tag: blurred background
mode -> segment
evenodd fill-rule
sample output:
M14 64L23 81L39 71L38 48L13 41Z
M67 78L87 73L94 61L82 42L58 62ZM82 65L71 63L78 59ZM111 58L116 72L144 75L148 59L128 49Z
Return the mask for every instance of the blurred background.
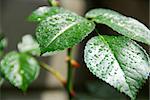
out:
M21 41L21 37L26 34L34 34L35 32L36 24L31 23L26 20L28 15L34 10L40 6L48 5L47 0L0 0L0 32L3 32L8 39L8 46L6 52L17 49L17 42ZM85 44L89 38L96 35L94 31L91 35L86 38L83 42L78 45L74 54L75 58L82 66L74 71L74 86L77 96L73 100L131 100L126 96L118 92L117 90L109 86L109 85L95 77L89 72L84 63L83 58L83 51ZM134 18L145 24L149 28L149 0L61 0L63 7L71 10L81 15L83 15L89 10L93 8L107 8L115 10L123 14ZM19 90L15 88L7 82L1 87L0 96L0 100L67 100L67 96L61 84L52 76L45 70L41 69L40 75L36 81L31 85L26 93L23 93ZM62 73L66 79L66 69L67 67L65 63L65 59L66 51L60 53L53 56L39 58L44 61L50 65L55 67L58 71ZM147 81L142 88L138 94L137 99L140 100L149 100L149 82ZM105 33L118 34L112 30L104 25L97 25L97 28L101 34ZM147 51L149 54L149 47L143 44L141 44Z

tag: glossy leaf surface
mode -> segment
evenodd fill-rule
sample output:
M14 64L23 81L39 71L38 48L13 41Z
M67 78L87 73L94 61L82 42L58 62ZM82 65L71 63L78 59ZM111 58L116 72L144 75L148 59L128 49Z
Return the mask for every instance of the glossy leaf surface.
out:
M51 52L64 50L64 49L73 47L76 44L82 41L88 34L92 32L95 27L94 23L74 13L70 13L72 12L68 13L60 13L49 17L42 21L39 26L38 26L36 31L36 35L38 42L40 45L40 47L42 54L47 52Z
M67 12L68 10L63 9L65 8L57 7L53 7L44 6L40 7L34 11L32 13L28 18L29 21L35 22L39 22L48 17L62 12Z

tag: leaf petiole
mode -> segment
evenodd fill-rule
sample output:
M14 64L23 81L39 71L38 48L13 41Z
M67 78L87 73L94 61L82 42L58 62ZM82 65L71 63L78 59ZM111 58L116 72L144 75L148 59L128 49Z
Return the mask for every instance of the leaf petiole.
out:
M44 62L40 62L41 67L45 69L49 72L63 84L64 87L66 85L66 81L60 73L56 70L45 63Z

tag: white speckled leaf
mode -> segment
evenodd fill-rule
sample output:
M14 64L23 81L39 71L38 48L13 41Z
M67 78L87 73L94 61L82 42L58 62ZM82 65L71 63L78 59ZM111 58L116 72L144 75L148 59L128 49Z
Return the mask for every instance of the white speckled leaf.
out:
M2 75L3 75L6 80L7 80L13 85L24 91L26 91L27 88L29 84L31 84L32 81L36 79L39 73L39 69L40 69L39 65L36 60L32 57L24 53L11 52L7 54L4 58L4 59L1 60L0 67L0 71Z
M33 55L40 56L40 54L41 54L39 45L35 39L30 35L29 34L22 37L22 42L19 43L18 46L19 51L22 52L28 53Z
M108 9L104 9L100 8L99 9L95 9L90 11L86 14L86 17L89 18L93 19L95 22L99 23L104 24L110 27L114 30L121 34L126 36L132 39L136 40L140 42L146 43L146 44L150 45L150 31L145 25L138 21L132 18L128 17L126 17L114 11Z
M84 52L84 59L86 63L87 66L92 73L101 79L108 83L112 86L116 88L121 92L123 92L130 97L132 98L130 99L135 99L137 93L139 89L148 77L150 70L150 62L149 57L143 49L135 42L123 36L98 36L91 39L90 39L86 45Z
M42 54L48 52L60 51L65 49L73 47L76 44L80 42L95 28L95 24L93 22L89 21L86 19L74 13L70 13L72 12L68 13L61 13L48 17L40 23L36 30L36 34L37 40L40 45L40 49Z

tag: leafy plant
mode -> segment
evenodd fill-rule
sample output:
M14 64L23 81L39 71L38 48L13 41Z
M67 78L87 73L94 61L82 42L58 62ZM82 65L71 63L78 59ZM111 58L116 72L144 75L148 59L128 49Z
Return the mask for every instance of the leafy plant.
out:
M99 8L90 11L86 13L85 17L82 17L75 13L66 9L61 7L57 7L60 3L56 0L48 0L52 7L45 6L41 7L36 10L28 17L29 21L36 22L38 23L35 34L36 38L35 38L30 35L26 35L22 38L22 42L18 43L18 48L19 52L13 51L5 55L0 64L0 76L1 74L0 82L1 85L3 78L8 81L13 85L24 91L26 91L31 82L35 80L39 74L40 66L44 68L48 71L52 73L64 86L68 94L69 100L75 95L72 84L72 72L73 68L79 67L79 63L72 58L72 47L80 42L94 30L96 25L95 23L105 24L122 35L112 36L102 35L97 32L99 36L92 37L87 43L85 47L84 54L84 59L87 66L92 73L121 92L122 92L129 96L133 100L136 98L137 93L144 83L148 78L150 70L150 60L149 56L143 48L138 44L134 40L150 45L150 30L140 22L132 18L122 15L117 12L112 10ZM34 56L50 55L56 52L62 51L62 50L68 49L67 54L68 72L68 76L67 81L60 75L61 74L43 62L37 61ZM6 44L4 39L0 37L0 48L1 52Z

